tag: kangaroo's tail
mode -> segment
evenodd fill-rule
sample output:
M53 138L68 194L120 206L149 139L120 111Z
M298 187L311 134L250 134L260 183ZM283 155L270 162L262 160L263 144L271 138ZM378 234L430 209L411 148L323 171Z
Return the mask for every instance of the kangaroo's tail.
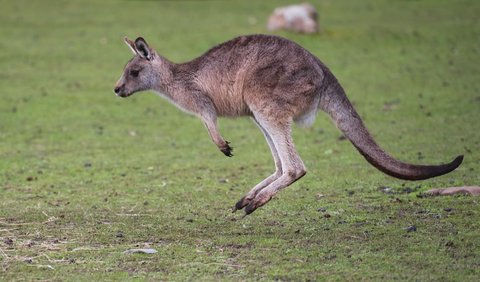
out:
M364 125L358 114L346 96L345 92L333 76L330 85L322 97L320 103L320 108L328 113L336 124L336 125L366 159L371 164L381 171L389 175L400 179L411 180L419 180L426 179L442 175L450 172L457 168L463 161L463 155L458 156L451 162L447 164L437 165L417 165L405 163L397 160L392 157L379 147Z

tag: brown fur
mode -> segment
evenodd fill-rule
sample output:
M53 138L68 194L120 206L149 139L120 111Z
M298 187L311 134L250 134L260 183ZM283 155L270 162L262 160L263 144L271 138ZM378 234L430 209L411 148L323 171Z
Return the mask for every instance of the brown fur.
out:
M115 92L118 96L126 97L136 92L150 89L159 93L184 111L194 114L203 121L213 141L225 155L232 156L232 149L219 133L216 120L218 116L231 117L250 116L263 133L271 150L276 166L276 171L257 185L235 205L235 210L245 208L247 215L268 202L278 191L292 184L306 173L306 168L295 149L291 135L291 126L293 122L310 125L319 109L323 110L329 114L338 127L368 161L380 170L392 176L403 179L415 180L424 179L448 173L460 165L464 156L459 156L450 164L434 166L422 166L403 163L391 157L378 146L368 132L359 116L347 98L341 86L328 68L309 52L295 43L280 37L265 35L252 35L239 37L218 45L194 60L180 64L174 64L156 53L141 37L133 42L125 38L127 44L136 55L126 66L122 76L115 86Z

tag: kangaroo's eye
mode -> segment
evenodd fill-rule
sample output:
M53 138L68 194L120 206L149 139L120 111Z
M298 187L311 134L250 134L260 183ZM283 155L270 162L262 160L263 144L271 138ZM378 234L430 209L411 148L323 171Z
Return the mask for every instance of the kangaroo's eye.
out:
M138 77L140 71L138 70L130 70L129 74L133 77Z

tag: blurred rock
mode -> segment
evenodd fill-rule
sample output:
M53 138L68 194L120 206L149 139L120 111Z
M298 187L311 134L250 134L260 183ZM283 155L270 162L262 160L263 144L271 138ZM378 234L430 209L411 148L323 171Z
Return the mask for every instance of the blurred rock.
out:
M319 30L318 18L318 14L314 6L308 3L303 3L298 5L292 5L283 7L279 7L275 9L268 19L267 28L270 31L280 30L282 29L294 31L300 33L304 33L308 34L313 33L317 33Z
M148 249L130 249L123 252L125 254L133 254L137 253L150 254L154 254L158 252L154 249L150 249L150 248Z
M417 231L417 227L413 225L411 226L410 226L404 229L408 232L415 232Z
M463 186L459 187L453 187L437 189L432 189L425 192L425 194L434 196L441 195L448 195L461 194L465 194L475 196L479 196L480 194L480 187L478 186Z

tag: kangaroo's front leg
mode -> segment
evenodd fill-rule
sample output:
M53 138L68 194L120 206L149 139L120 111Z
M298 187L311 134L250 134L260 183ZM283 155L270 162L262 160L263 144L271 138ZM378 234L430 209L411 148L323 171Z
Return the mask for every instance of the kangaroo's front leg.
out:
M229 146L229 142L224 140L224 139L220 134L218 130L217 123L217 119L216 114L213 114L209 112L202 114L201 118L203 121L213 142L215 143L222 153L229 157L233 156L232 152L233 148Z
M181 107L188 111L193 113L203 121L213 142L217 145L221 152L230 157L233 156L232 153L233 149L229 146L229 142L224 140L224 139L220 134L217 125L217 112L213 102L207 94L201 91L193 90L188 92L190 93L182 96L177 102Z

